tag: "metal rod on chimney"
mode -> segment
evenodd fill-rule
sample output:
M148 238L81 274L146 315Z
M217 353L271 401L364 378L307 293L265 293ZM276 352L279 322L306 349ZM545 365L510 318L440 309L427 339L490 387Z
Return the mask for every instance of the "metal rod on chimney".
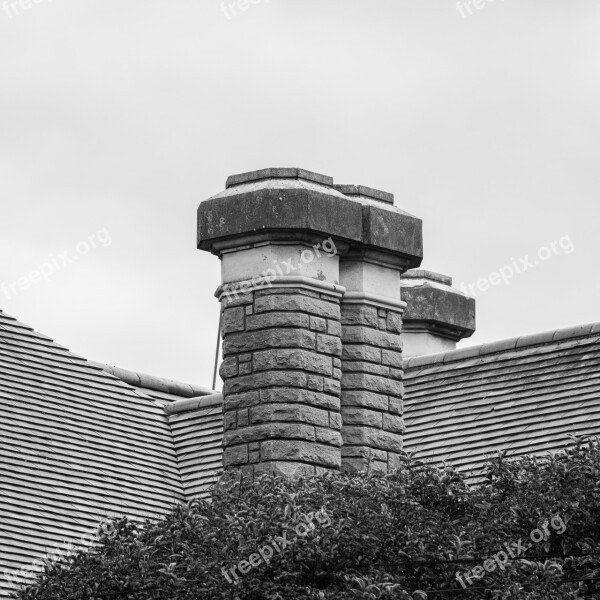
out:
M221 333L223 310L222 312L222 308L220 311L218 329L215 358L214 367L212 389L215 390L218 366L219 355L220 347Z

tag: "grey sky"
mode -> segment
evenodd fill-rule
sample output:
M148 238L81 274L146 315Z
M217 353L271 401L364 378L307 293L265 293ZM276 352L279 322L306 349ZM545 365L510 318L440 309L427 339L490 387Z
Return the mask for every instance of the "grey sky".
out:
M0 283L13 283L54 258L56 271L15 294L0 291L0 308L87 358L169 377L210 385L219 306L213 294L219 280L218 259L195 249L195 212L199 201L221 190L228 174L270 166L297 166L332 175L338 183L358 183L394 192L398 206L424 219L425 267L454 276L455 285L473 283L529 254L532 267L478 295L478 330L470 344L600 320L600 280L597 274L599 201L600 4L595 0L496 0L461 16L455 1L262 0L228 19L218 0L175 1L45 0L31 5L0 1ZM566 236L550 257L533 265L538 250ZM96 233L106 241L107 231L113 243L90 249L88 237ZM64 252L77 261L64 262Z

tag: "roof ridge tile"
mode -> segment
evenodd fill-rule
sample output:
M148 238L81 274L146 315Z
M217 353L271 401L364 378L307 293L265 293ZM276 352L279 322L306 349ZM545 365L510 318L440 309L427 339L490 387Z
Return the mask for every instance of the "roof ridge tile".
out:
M446 364L472 358L540 345L580 338L600 334L600 323L590 323L557 330L550 331L496 341L445 352L420 356L409 357L403 361L404 369L410 369L437 364Z

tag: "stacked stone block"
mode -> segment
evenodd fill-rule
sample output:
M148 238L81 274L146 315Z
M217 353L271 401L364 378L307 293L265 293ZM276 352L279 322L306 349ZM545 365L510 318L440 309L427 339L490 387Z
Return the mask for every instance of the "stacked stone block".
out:
M400 335L402 323L401 312L366 304L346 303L342 302L341 320L342 324L342 393L341 397L343 428L342 469L349 471L366 469L368 465L372 468L388 472L395 470L399 464L399 453L402 449L402 436L404 432L403 409L403 391L402 348Z
M225 471L241 472L252 477L266 471L294 476L307 475L340 468L342 440L340 430L341 329L339 296L301 288L271 288L222 297L223 323L223 362L219 371L223 379L224 413L223 463Z
M364 468L369 463L388 472L396 466L404 428L402 420L402 359L399 333L404 305L400 292L400 273L420 265L422 257L422 221L394 206L392 194L359 185L335 185L331 177L297 168L270 168L228 177L225 190L202 202L198 209L198 248L218 256L221 261L221 298L223 314L224 360L220 371L224 381L224 473L253 477L267 470L293 476L342 468ZM326 244L336 250L324 257L316 252ZM317 258L306 262L307 249Z

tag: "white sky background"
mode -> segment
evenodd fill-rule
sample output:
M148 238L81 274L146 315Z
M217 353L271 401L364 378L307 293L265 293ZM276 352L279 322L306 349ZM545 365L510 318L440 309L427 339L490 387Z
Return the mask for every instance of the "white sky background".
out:
M463 19L452 0L263 0L227 20L217 0L44 0L9 17L0 4L0 283L12 283L67 251L73 256L78 243L105 228L113 244L93 250L16 295L0 292L0 308L88 359L210 386L219 307L213 295L219 281L219 259L195 249L197 203L221 190L228 174L272 166L298 166L333 176L338 183L358 183L396 193L396 205L424 219L425 267L453 276L455 284L475 282L504 266L566 235L574 247L477 296L478 331L467 345L600 320L599 222L600 4L597 0L496 0Z

